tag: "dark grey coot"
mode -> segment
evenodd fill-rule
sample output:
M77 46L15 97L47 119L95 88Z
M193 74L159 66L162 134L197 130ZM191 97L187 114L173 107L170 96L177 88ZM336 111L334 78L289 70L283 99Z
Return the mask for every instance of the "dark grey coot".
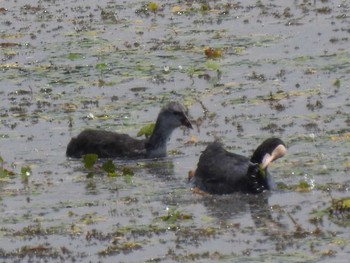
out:
M173 130L183 125L192 129L192 126L186 114L185 108L179 102L170 102L163 107L159 113L154 130L149 139L135 139L126 134L122 134L108 131L87 129L83 131L76 137L71 139L67 147L66 153L67 157L79 158L83 155L88 154L97 154L101 158L123 158L127 159L148 158L156 158L165 157L167 154L167 141L169 140Z
M224 149L222 144L218 142L211 143L200 156L196 171L191 179L193 183L199 190L213 194L227 194L235 192L254 193L259 193L265 190L270 190L272 187L272 181L271 176L267 169L269 164L275 160L282 157L286 152L286 147L282 140L275 138L269 138L262 143L254 152L250 159L244 156L229 152Z

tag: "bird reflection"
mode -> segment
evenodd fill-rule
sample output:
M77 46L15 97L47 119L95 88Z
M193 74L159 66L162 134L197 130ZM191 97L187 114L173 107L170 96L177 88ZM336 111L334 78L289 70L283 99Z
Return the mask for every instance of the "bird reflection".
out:
M246 213L250 213L253 221L256 228L271 229L278 230L285 227L279 222L276 222L271 213L272 211L271 207L269 204L268 200L271 193L265 192L258 195L250 194L244 194L238 193L227 195L207 195L203 196L203 204L207 209L209 214L221 220L227 220L239 217Z

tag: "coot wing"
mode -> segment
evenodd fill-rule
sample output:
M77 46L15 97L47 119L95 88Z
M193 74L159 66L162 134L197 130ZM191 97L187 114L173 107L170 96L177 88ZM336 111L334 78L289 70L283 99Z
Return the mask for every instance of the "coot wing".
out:
M221 194L230 193L238 191L247 191L247 178L246 176L249 164L249 158L244 156L229 152L224 149L220 143L214 142L207 147L200 157L195 175L198 186L209 193L216 193Z
M67 156L74 157L81 157L81 155L92 153L97 154L100 158L113 157L135 158L139 157L143 157L146 155L145 144L145 140L138 140L133 138L126 134L120 134L112 132L100 130L85 130L78 135L78 137L72 139L67 148Z

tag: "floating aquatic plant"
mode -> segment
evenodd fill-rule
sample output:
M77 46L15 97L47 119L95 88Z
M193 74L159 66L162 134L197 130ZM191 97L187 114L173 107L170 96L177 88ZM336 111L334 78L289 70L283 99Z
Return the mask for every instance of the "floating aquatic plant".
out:
M92 169L94 165L98 159L98 155L96 154L87 154L82 156L82 160L85 168L88 169Z
M32 172L30 166L25 166L21 167L21 174L22 180L24 183L28 183L29 177L30 176Z
M148 124L144 126L138 131L137 136L138 137L140 137L144 135L147 139L148 138L152 135L155 125L155 123L151 123L149 124Z
M331 215L339 215L346 216L346 218L350 218L350 197L344 197L342 198L332 199L331 207L329 209Z
M222 50L218 48L216 49L210 48L212 47L207 47L206 49L205 47L204 54L205 54L207 58L217 58L222 57Z
M163 221L168 222L166 223L172 224L176 222L177 221L187 220L192 219L192 215L188 214L181 213L178 209L177 211L176 208L168 208L167 211L167 215L162 216L159 218Z
M82 54L78 53L69 53L67 56L68 59L71 60L76 60L84 58L84 56Z
M0 178L2 178L10 176L16 174L13 171L6 168L4 168L4 161L2 157L0 155Z
M120 167L118 167L114 164L112 160L107 160L102 163L102 165L94 165L97 163L98 159L98 155L96 154L87 154L82 156L82 161L84 165L84 168L88 169L89 171L86 178L90 178L94 176L94 173L98 172L96 173L106 172L108 176L113 177L118 177L123 176L125 177L127 182L131 182L131 178L130 177L134 175L133 171L130 167L124 166L122 168L118 169ZM118 170L122 170L119 173Z
M121 253L121 252L125 253L129 253L133 251L134 250L142 248L141 244L136 242L129 241L125 241L118 244L108 246L108 247L98 252L98 255L103 256L111 255L115 255Z
M157 8L159 8L157 3L155 2L149 2L147 6L150 11L155 12L159 9Z
M296 187L296 191L302 192L309 191L313 188L312 187L306 180L302 179L302 181L301 179Z
M102 164L102 169L106 172L107 172L108 175L114 177L116 173L116 167L114 163L110 160L108 160Z

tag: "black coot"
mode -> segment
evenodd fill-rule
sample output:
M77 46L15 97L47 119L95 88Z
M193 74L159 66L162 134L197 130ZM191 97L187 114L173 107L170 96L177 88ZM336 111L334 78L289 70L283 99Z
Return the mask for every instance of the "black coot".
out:
M67 147L66 153L67 157L79 158L85 154L96 154L101 158L116 158L114 157L131 159L140 158L156 158L165 157L167 153L167 147L166 145L174 129L183 125L192 129L192 126L186 115L186 110L179 102L171 102L162 108L158 116L154 130L149 139L135 139L126 134L121 134L108 131L87 129L83 131L76 137L71 139Z
M270 174L267 170L269 163L283 156L286 151L286 146L279 138L269 138L262 143L254 152L250 159L244 156L229 152L224 149L221 143L215 142L209 145L201 155L194 175L193 182L200 190L214 194L226 194L236 192L255 193L259 193L265 190L270 190L272 182Z

